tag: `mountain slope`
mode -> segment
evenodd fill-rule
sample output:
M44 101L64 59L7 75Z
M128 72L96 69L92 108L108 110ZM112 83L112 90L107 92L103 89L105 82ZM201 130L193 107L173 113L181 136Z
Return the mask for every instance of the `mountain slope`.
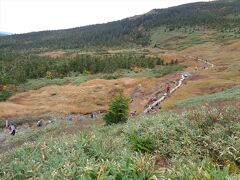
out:
M157 27L166 27L165 31L171 31L176 29L192 27L194 31L200 27L208 29L215 29L223 31L239 33L240 31L239 25L240 25L240 0L234 0L232 1L225 1L203 2L188 4L166 9L155 9L143 15L112 22L70 29L63 30L49 31L36 32L0 38L0 48L28 49L33 48L44 48L57 49L61 48L65 49L74 48L80 48L98 46L123 46L138 45L145 46L151 44L151 40L150 36L151 30Z
M239 166L240 162L239 157L240 133L240 115L238 109L229 106L221 108L215 106L203 107L199 106L192 110L184 111L178 114L171 112L163 112L158 115L141 117L134 120L129 120L126 124L89 128L85 127L84 131L81 134L82 124L61 122L50 125L45 128L41 128L30 130L11 139L11 147L27 140L24 145L1 155L0 167L0 178L3 179L233 179L239 179L240 175Z

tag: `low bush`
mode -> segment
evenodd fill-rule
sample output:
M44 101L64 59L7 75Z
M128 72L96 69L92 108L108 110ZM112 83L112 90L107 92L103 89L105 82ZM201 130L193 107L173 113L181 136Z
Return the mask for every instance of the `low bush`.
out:
M154 137L148 133L149 134L143 134L139 132L135 132L137 131L130 133L128 136L129 140L132 145L134 150L140 152L147 152L149 153L154 151L155 146Z
M13 95L13 91L11 90L5 89L1 91L0 92L0 101L5 101L10 97Z

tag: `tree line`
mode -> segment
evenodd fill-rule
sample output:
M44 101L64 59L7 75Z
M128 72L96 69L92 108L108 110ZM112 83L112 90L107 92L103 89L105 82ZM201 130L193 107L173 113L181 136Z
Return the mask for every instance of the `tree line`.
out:
M157 65L169 65L161 59L157 57L150 57L143 55L123 55L117 54L115 55L103 55L99 56L87 55L78 55L75 57L61 57L57 58L43 57L35 55L28 55L24 57L17 57L13 60L0 60L0 84L19 84L24 82L28 79L34 79L47 77L52 78L56 77L60 78L71 75L73 72L82 74L87 73L95 74L98 73L111 73L119 69L130 69L134 67L147 68L153 68ZM178 62L174 61L170 64L175 64Z

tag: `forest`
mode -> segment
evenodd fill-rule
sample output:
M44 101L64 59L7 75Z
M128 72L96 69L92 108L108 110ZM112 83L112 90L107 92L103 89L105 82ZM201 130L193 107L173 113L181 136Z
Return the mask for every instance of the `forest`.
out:
M71 49L78 48L124 46L146 46L150 44L150 34L152 29L161 26L166 27L166 31L172 31L176 29L190 27L196 30L200 27L208 29L214 29L220 31L231 31L236 33L240 33L240 0L219 0L217 1L193 3L165 9L155 9L143 15L112 22L104 24L100 24L63 30L35 32L24 34L0 37L0 49L15 50L44 48L51 49Z
M113 55L96 56L86 55L76 55L76 57L61 57L57 58L43 57L35 55L22 55L12 54L11 58L7 55L7 60L3 54L0 57L0 84L6 85L7 84L15 84L17 85L24 82L28 79L49 78L62 78L71 75L73 72L81 74L111 73L112 73L118 69L131 69L135 67L144 68L153 68L157 65L169 65L166 63L161 59L157 57L148 57L144 55L123 55L119 54ZM173 61L169 64L177 64L177 61Z

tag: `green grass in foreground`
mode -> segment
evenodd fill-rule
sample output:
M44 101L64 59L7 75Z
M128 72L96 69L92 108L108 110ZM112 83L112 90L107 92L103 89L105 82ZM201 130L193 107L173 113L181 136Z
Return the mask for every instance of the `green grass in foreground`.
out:
M169 112L163 112L159 115L142 117L123 124L102 127L73 135L65 135L60 138L38 138L38 142L29 142L16 149L1 155L0 156L0 179L26 179L30 178L37 179L157 179L225 179L240 179L240 112L235 107L225 107L224 109L208 108L203 107L196 111L186 111L181 114L176 114ZM65 128L66 124L61 128Z
M179 102L177 104L178 107L182 107L197 104L207 102L212 102L218 100L227 100L236 99L240 99L240 86L237 86L230 89L228 89L224 91L208 95L203 96L199 96L192 98L187 99Z

